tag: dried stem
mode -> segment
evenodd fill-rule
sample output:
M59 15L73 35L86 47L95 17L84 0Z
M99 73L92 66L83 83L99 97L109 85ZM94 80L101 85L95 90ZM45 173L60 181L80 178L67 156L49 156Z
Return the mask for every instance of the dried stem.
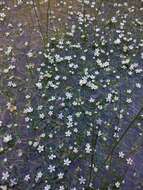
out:
M42 28L40 23L40 19L37 11L37 8L35 0L32 0L33 4L33 7L35 15L38 25L39 30L42 40L42 41L45 45L44 35L43 34Z
M48 0L47 14L47 37L46 35L48 41L49 38L49 28L50 22L51 8L51 0Z
M131 122L130 122L128 126L121 136L119 140L115 143L110 152L107 156L104 162L103 163L101 168L100 169L99 171L102 169L111 156L111 154L112 156L114 151L120 143L127 133L132 127L133 125L136 121L142 112L143 110L143 106L138 112Z

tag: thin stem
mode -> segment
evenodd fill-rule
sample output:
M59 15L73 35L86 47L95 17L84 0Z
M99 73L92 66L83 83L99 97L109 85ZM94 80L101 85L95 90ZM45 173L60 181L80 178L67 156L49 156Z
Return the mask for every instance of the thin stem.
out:
M42 28L40 22L39 16L37 11L37 7L35 1L36 0L32 0L33 4L33 7L34 11L37 21L39 30L42 40L43 44L44 42L44 36L42 30Z
M93 164L95 155L95 150L98 138L98 133L97 133L95 138L95 134L95 127L94 127L92 135L92 151L90 163L91 163L89 173L89 179L88 180L86 189L88 189L90 185L92 177L93 168Z
M125 136L129 130L133 125L137 119L140 115L143 110L143 106L138 112L131 122L130 122L128 126L121 136L119 140L115 143L110 152L107 156L103 164L102 165L103 167L104 165L109 159L113 153L116 148L120 143ZM100 170L102 169L101 167Z
M49 27L50 21L51 7L51 0L48 0L47 14L47 41L49 38Z

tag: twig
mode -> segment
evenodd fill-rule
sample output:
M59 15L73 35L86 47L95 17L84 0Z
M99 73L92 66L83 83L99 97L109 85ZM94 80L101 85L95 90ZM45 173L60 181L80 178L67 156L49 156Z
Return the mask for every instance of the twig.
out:
M46 35L48 41L49 38L49 27L50 21L51 7L51 0L48 0L47 14L47 37Z
M109 159L113 153L116 148L120 143L127 133L132 126L140 115L143 110L143 107L142 107L133 119L129 124L128 126L121 136L119 140L115 143L110 152L107 156L105 160L102 165L104 167L105 164ZM103 168L101 167L99 171L98 169L98 172Z
M91 162L89 174L89 179L88 180L86 189L88 190L88 189L90 185L92 176L93 168L93 164L94 160L95 150L98 138L98 133L97 133L95 138L95 134L95 127L94 127L92 135L92 150L91 159L90 164Z
M40 34L42 39L42 41L45 45L44 39L44 36L42 30L42 28L40 22L39 16L37 10L36 3L35 5L35 0L32 0L33 4L33 7L34 11L37 21L39 29Z

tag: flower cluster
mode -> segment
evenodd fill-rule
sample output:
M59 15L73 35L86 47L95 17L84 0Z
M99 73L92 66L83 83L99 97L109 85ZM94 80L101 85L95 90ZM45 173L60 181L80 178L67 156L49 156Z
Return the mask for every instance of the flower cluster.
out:
M57 3L53 9L49 11L50 15L47 32L44 36L39 22L39 18L37 14L38 6L44 10L43 6L50 6L50 1L39 1L39 4L34 1L23 1L19 0L13 7L27 7L34 10L39 29L38 36L42 41L44 45L31 49L29 41L25 40L22 44L24 51L24 56L22 62L21 70L19 69L20 59L16 53L15 46L10 44L5 48L0 49L6 62L0 71L2 75L2 107L3 112L0 123L1 129L0 151L2 164L1 168L0 179L1 189L11 189L66 190L126 189L129 189L128 183L131 183L130 178L134 178L133 187L142 189L143 185L141 178L142 174L142 168L138 162L142 160L141 155L142 142L143 106L142 102L143 92L143 63L142 65L143 54L141 51L143 44L141 39L142 25L139 14L143 9L132 2L96 2L91 0L75 1L76 9L73 2L64 0ZM65 30L61 32L58 25L63 21L56 14L55 10L61 10L63 6L63 12L67 8L67 17L65 23ZM23 23L18 23L18 33L23 39L24 29ZM0 20L4 21L5 16L0 12ZM13 25L10 22L7 27L13 29ZM10 6L2 2L0 5L5 7ZM36 32L33 42L36 39L37 31ZM51 26L51 32L50 34L49 25ZM8 32L5 36L10 36ZM16 38L14 43L18 43Z

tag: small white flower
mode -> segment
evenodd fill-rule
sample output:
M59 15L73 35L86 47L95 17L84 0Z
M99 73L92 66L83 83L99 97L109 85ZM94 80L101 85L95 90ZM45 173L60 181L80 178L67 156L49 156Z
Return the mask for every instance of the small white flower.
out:
M72 93L68 92L66 92L65 96L66 94L66 98L70 100L72 97Z
M56 155L52 154L49 156L50 161L51 159L52 161L55 157L56 159Z
M7 186L6 185L2 185L1 187L0 185L1 190L7 190Z
M33 112L33 108L31 107L27 107L29 108L24 109L24 113L32 113Z
M6 48L8 49L4 52L6 53L4 54L9 55L11 52L13 48L10 46Z
M115 44L117 45L121 43L121 40L119 38L115 40L114 43Z
M40 119L44 119L45 117L44 113L40 113L42 114L39 114L39 117Z
M30 175L29 174L25 176L24 179L25 181L29 181L30 179Z
M111 102L112 100L112 95L113 94L109 93L106 99L107 102Z
M7 180L9 178L9 174L7 170L6 172L3 172L2 175L2 180Z
M16 178L12 178L14 179L10 179L10 186L13 186L17 184L17 182Z
M58 116L59 119L62 119L64 117L63 114L64 113L60 113Z
M10 134L6 135L3 139L4 142L7 143L11 141L12 139L12 135L8 135Z
M88 78L84 77L79 81L80 86L82 86L86 84L87 83L87 79Z
M32 52L28 52L27 55L30 59L33 55L33 53Z
M53 173L55 170L55 166L49 165L48 169L50 173Z
M132 101L132 99L131 98L127 98L126 102L129 103L133 102Z
M71 162L69 159L70 158L66 158L65 160L64 158L64 165L69 166Z
M85 184L86 180L85 177L84 179L82 175L79 179L80 184Z
M85 150L87 154L88 153L89 154L92 150L90 144L88 143L87 142Z
M124 158L125 154L123 152L119 152L119 158Z
M119 188L120 186L120 182L117 181L115 184L116 188Z
M60 186L59 189L60 190L64 190L65 189L64 186Z
M112 17L111 19L112 23L116 23L117 22L116 17Z
M128 165L133 165L133 160L131 158L127 158L126 160Z
M38 172L36 177L35 179L36 183L43 175L44 174L40 171L41 172Z
M95 102L94 98L91 97L89 100L89 102L93 103L94 102Z
M140 83L136 83L136 87L139 88L141 88L141 84Z
M63 179L64 173L61 173L61 171L58 175L59 180L60 179Z
M39 145L37 149L39 153L43 152L44 150L44 145Z
M86 57L84 56L79 57L81 58L81 60L85 61L86 59Z
M100 137L102 134L101 130L98 131L98 136Z
M42 84L43 83L39 82L37 84L36 82L36 86L38 89L42 89Z
M72 131L67 130L69 131L65 132L66 137L70 137L72 133L70 132Z
M74 153L78 153L78 149L76 148L74 148L73 151Z
M98 168L96 167L94 167L94 172L97 172L98 170Z
M46 185L44 188L44 190L50 190L51 189L51 185Z

